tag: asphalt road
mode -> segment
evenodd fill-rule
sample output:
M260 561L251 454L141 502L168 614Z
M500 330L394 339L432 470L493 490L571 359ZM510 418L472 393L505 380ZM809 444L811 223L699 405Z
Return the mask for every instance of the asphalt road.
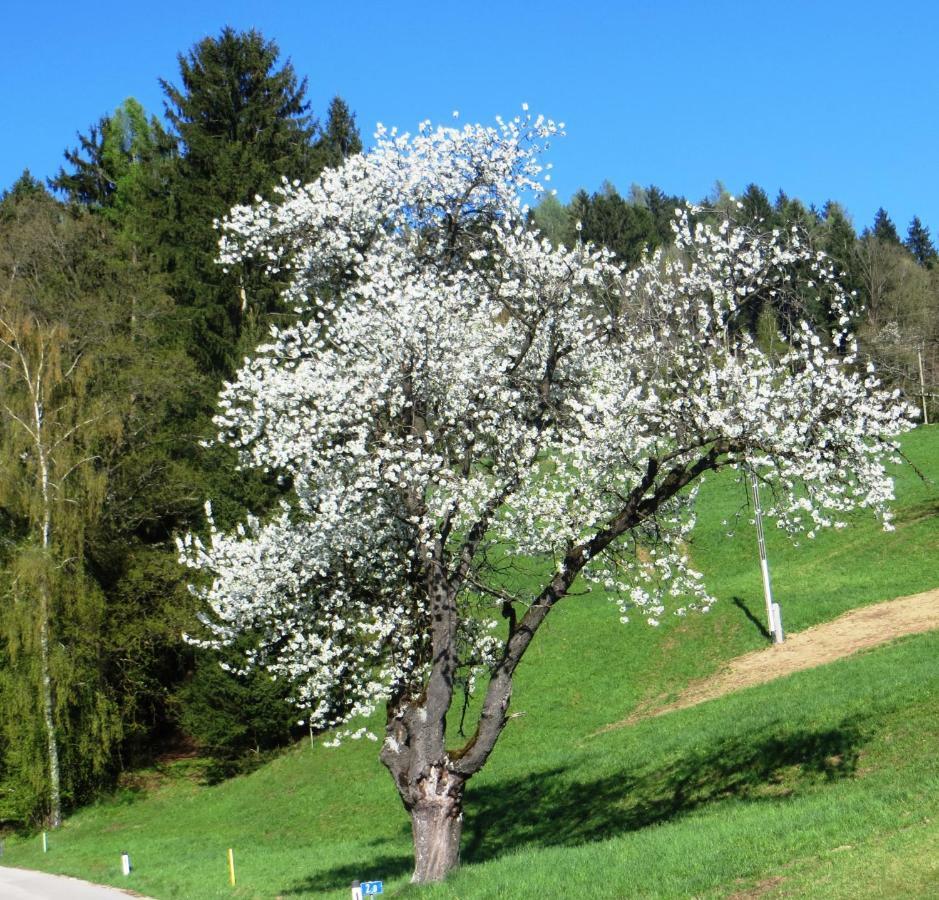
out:
M5 900L127 900L131 896L139 898L143 895L129 893L115 888L96 885L76 879L9 867L0 867L0 896Z

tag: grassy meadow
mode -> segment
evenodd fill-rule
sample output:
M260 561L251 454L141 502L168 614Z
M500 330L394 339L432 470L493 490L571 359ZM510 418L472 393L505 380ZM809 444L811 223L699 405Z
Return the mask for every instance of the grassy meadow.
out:
M8 837L2 863L44 869L128 887L159 899L348 897L351 879L383 879L386 895L430 898L575 897L939 896L939 633L915 636L686 710L597 733L642 705L664 702L735 655L767 645L756 544L743 485L727 472L703 486L691 551L719 602L707 615L667 618L659 628L619 623L617 607L598 594L568 599L553 613L519 669L510 722L486 769L468 786L462 869L443 885L420 889L407 885L411 865L410 824L371 741L352 742L332 751L304 740L252 774L208 788L199 760L181 760L129 776L114 797L72 815L43 852L37 835ZM790 633L826 621L851 608L939 586L939 426L919 429L904 440L905 455L928 477L923 482L908 465L899 470L896 530L885 534L870 515L854 515L849 528L794 545L773 528L767 531L774 590ZM234 848L237 885L228 884L226 850ZM135 869L128 879L120 874L120 853L129 852Z

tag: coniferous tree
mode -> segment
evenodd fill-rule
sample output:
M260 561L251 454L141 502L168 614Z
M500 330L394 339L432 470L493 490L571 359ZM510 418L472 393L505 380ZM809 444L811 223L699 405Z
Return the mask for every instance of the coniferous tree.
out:
M780 188L773 209L774 220L779 226L789 228L795 226L809 231L820 223L820 218L814 208L808 209L798 198L791 198Z
M896 227L884 208L880 207L876 212L873 225L871 232L875 238L889 244L900 245L901 243Z
M905 245L918 263L923 266L930 266L934 264L937 258L937 251L931 239L928 227L922 224L918 216L914 216L910 224Z
M843 208L836 202L829 200L823 208L822 217L817 230L819 247L835 261L841 283L849 292L859 292L862 285L859 269L859 258L857 252L857 236L852 224Z
M58 174L49 180L49 186L64 194L71 201L82 205L102 207L106 205L115 187L113 179L106 169L103 153L104 133L108 125L109 116L102 116L98 122L91 125L87 134L77 133L79 146L64 151L64 155L70 168L60 167Z
M586 204L582 224L582 236L584 240L607 247L629 266L634 266L640 261L643 252L656 242L655 223L649 210L643 206L628 203L611 184L605 183L600 191L591 196Z
M170 276L169 291L186 312L189 349L204 371L224 376L237 355L241 334L252 316L277 310L277 290L262 286L250 266L226 273L216 263L218 234L212 224L236 205L251 202L256 195L267 193L281 178L310 180L318 169L313 146L316 129L305 97L307 80L299 80L289 60L280 66L278 46L255 31L240 33L226 27L217 38L204 38L187 55L179 55L180 80L178 86L161 79L167 116L179 144L179 154L170 176L169 192L174 204L164 241L173 251L166 265Z
M315 154L318 168L336 168L351 156L361 152L362 144L355 118L345 101L338 97L334 97L329 106L325 125L315 145Z
M663 246L671 244L673 238L672 225L675 215L675 210L685 205L684 198L667 194L655 185L651 185L645 189L645 204L652 217L654 234L654 246Z
M45 189L42 183L33 177L29 169L27 167L9 190L4 190L0 197L0 201L11 201L0 206L0 212L4 207L8 209L12 208L12 204L23 199L40 197L46 193Z
M770 227L773 223L773 208L764 190L754 183L749 183L740 198L743 208L741 212L744 221L751 223L756 227Z

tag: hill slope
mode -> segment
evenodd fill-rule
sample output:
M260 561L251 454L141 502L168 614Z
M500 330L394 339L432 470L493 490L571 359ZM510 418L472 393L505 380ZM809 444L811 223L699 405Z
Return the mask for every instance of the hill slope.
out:
M625 719L601 728L599 733L630 725L646 717L661 715L685 708L807 669L833 662L861 651L907 636L939 629L939 588L922 593L875 604L845 613L830 622L822 623L789 636L785 641L732 659L716 675L690 683L674 702L658 707L641 706Z
M886 895L934 891L936 872L919 854L939 845L939 764L933 751L939 732L939 634L920 635L626 728L590 736L641 707L671 703L695 680L710 676L737 656L767 646L760 624L761 586L743 488L729 476L705 484L692 551L720 602L709 615L667 620L660 629L619 625L616 607L596 594L564 602L548 622L519 671L513 718L487 769L469 785L462 871L445 885L418 892L406 884L411 865L409 823L371 742L352 743L332 751L304 742L252 775L209 788L199 784L199 766L182 761L160 772L139 773L115 799L73 815L42 855L37 838L8 842L4 863L42 868L132 887L157 898L346 896L352 878L383 878L387 893L449 897L562 896L746 896L777 891L846 897L876 871ZM858 515L850 528L793 547L778 533L768 535L774 586L790 636L860 606L939 586L939 488L901 471L896 532L884 534L876 523ZM939 482L939 429L929 427L907 437L904 450L920 469ZM226 848L235 850L238 885L227 885ZM130 852L136 871L124 880L119 869L121 851Z

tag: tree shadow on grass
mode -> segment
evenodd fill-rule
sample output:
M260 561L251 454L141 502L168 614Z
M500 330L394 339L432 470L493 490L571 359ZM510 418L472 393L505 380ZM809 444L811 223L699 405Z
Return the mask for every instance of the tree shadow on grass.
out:
M659 766L649 766L637 771L616 770L595 778L581 778L586 765L545 769L520 777L468 789L461 857L464 862L477 863L498 857L522 845L569 846L608 838L679 817L707 804L731 798L746 801L765 801L790 796L814 785L850 777L856 770L859 753L865 737L858 719L848 719L833 729L738 737L713 743L702 749L692 749ZM364 850L360 861L317 872L279 892L282 896L299 895L348 887L354 878L372 877L391 880L409 873L414 865L411 854L380 854L376 847L375 856ZM403 838L410 833L410 824L402 823Z
M348 889L353 880L391 880L409 873L413 870L414 863L413 856L409 853L397 855L382 854L378 856L368 857L364 855L362 861L336 866L313 874L292 883L290 887L279 889L278 896L303 896L318 892L335 891L343 888Z
M857 721L846 721L836 728L819 732L797 731L781 735L733 739L708 746L706 750L689 752L664 765L638 772L618 771L593 779L577 779L569 769L560 767L468 791L462 858L469 863L491 859L523 844L546 846L583 844L673 819L707 804L731 798L748 801L770 800L789 796L817 783L847 778L855 772L863 735Z

